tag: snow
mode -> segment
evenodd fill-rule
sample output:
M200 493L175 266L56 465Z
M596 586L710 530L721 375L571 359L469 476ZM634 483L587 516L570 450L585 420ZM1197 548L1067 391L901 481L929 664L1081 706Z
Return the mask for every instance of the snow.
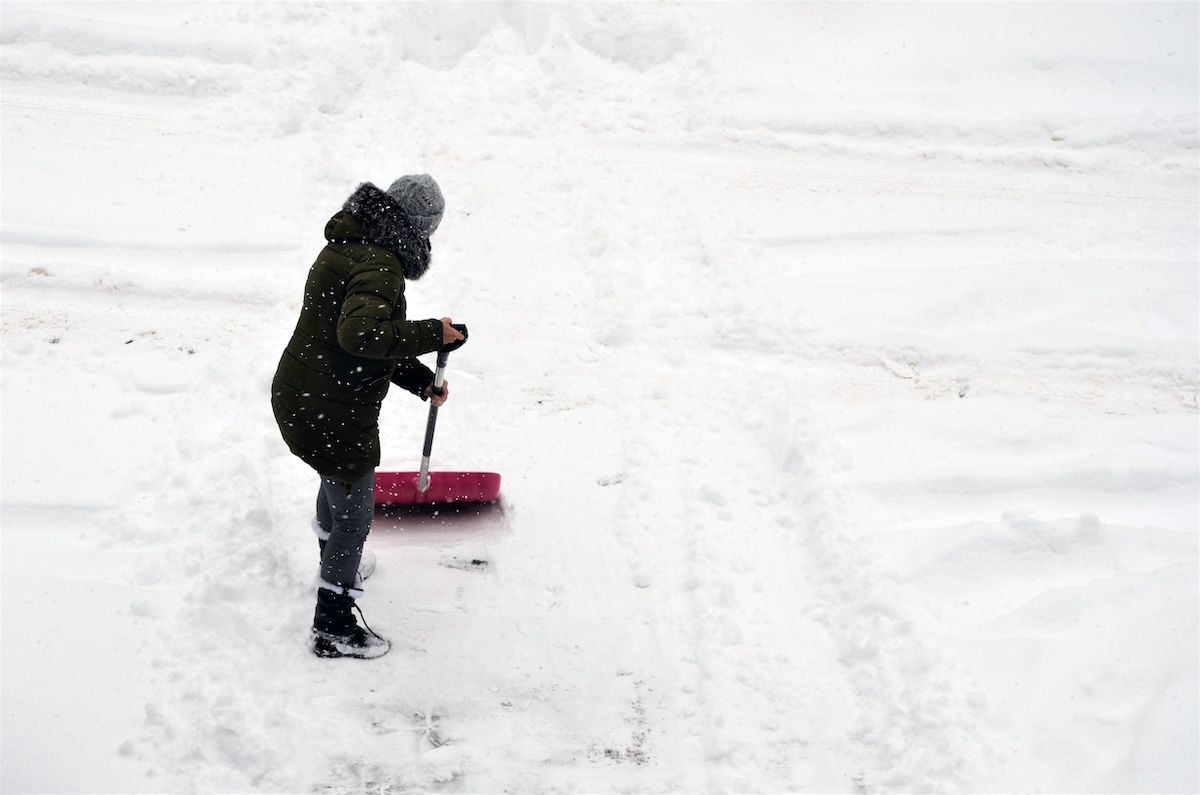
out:
M1198 655L1198 12L1195 3L931 4L447 4L6 2L0 10L2 159L2 720L0 788L7 792L1186 792L1200 789ZM358 183L431 172L448 198L430 275L408 289L410 315L468 322L472 342L450 359L453 397L440 416L434 468L501 472L502 502L490 510L378 518L369 543L380 559L361 606L395 649L380 661L323 661L306 652L317 548L309 528L316 478L282 446L268 407L268 386L326 221ZM425 406L398 393L384 405L384 468L417 468Z

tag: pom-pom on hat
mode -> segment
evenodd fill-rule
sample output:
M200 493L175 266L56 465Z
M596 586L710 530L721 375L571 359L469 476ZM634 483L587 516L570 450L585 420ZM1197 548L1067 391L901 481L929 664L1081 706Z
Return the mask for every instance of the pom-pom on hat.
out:
M440 223L444 210L444 199L439 187L432 177L427 174L403 176L394 181L386 191L401 207L417 231L427 237L433 234Z

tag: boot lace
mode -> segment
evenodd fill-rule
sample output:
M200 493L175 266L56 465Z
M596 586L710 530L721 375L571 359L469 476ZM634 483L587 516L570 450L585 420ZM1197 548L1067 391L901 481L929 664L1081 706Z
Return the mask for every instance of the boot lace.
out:
M384 640L383 638L373 631L373 630L366 621L362 611L356 601L352 605L353 609L356 610L364 628L371 635L380 640Z

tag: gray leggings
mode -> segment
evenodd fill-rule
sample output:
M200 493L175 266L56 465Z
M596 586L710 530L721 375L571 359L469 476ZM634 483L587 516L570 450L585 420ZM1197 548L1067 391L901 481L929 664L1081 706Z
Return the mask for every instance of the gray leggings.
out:
M328 534L328 539L324 545L321 564L321 579L327 583L348 590L354 587L364 544L370 530L374 512L374 470L348 488L343 482L322 476L316 504L316 518L323 532Z

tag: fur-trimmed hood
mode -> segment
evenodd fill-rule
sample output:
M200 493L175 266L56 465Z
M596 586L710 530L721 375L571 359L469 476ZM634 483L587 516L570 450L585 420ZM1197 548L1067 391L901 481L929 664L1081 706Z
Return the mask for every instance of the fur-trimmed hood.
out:
M431 245L429 239L417 231L401 207L393 198L370 182L360 184L345 202L343 210L353 216L362 226L367 241L393 252L400 260L404 277L409 280L419 279L427 271L431 261Z

